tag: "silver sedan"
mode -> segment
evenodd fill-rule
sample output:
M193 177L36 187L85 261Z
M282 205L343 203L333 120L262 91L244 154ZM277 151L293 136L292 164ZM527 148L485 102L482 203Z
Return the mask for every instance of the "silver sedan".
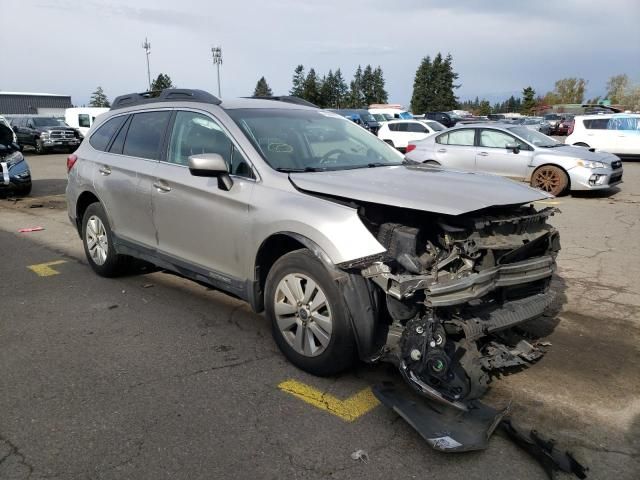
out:
M622 182L622 163L618 157L612 154L581 147L568 146L527 127L519 125L474 124L473 126L462 125L428 137L422 140L410 142L405 159L410 161L460 170L484 172L503 176L529 183L533 186L557 196L568 190L590 190L607 189Z

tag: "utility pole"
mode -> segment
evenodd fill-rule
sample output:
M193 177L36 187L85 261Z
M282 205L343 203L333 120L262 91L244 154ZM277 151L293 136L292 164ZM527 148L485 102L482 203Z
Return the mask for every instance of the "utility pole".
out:
M211 48L213 63L217 68L218 93L218 97L221 98L221 94L220 73L220 66L222 63L222 51L220 46L216 46Z
M150 74L149 57L151 49L151 45L148 41L146 37L145 36L145 40L141 47L145 50L146 56L147 71L148 81L148 91L152 90L151 89L151 79Z

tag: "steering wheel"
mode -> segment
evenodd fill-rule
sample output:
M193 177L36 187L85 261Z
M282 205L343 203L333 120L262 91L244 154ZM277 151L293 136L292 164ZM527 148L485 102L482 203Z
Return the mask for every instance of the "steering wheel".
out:
M337 158L335 159L330 159L331 156L344 154L347 153L340 149L332 149L324 155L322 157L320 160L321 164L333 162L337 162Z

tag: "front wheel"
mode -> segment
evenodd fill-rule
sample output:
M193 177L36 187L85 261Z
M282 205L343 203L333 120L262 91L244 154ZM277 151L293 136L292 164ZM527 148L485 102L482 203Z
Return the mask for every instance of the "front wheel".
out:
M35 142L35 150L37 154L42 154L46 153L46 150L41 139L36 139Z
M117 254L113 242L113 237L108 219L103 207L100 203L93 203L86 210L82 222L82 236L85 253L89 264L94 271L99 275L105 277L113 277L121 274L124 270L127 257Z
M284 255L272 267L267 277L265 293L265 309L268 317L271 321L274 340L286 358L299 368L314 375L324 376L338 373L350 367L356 359L356 346L345 302L335 282L319 259L308 250L302 249Z
M569 181L567 174L560 168L552 165L546 165L538 168L533 174L531 180L531 186L545 191L555 196L559 196L561 194L567 189Z
M581 142L577 142L579 143L575 143L572 145L582 147L589 148L589 145L585 143Z
M424 166L425 165L433 167L441 167L441 164L438 162L434 160L428 160L424 162Z

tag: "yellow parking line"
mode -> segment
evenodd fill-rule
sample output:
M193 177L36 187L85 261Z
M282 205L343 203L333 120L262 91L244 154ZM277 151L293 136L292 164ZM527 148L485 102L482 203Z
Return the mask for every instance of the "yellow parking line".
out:
M50 266L66 263L66 260L57 260L49 262L27 266L27 268L31 270L39 276L41 277L45 277L57 275L62 273L54 269Z
M340 400L332 395L321 391L315 388L294 380L287 380L279 383L278 388L288 393L317 408L328 412L348 422L352 422L370 411L374 408L379 405L379 401L373 394L369 386L344 400Z
M562 203L563 202L557 201L538 201L534 203L536 203L552 205L558 205Z

